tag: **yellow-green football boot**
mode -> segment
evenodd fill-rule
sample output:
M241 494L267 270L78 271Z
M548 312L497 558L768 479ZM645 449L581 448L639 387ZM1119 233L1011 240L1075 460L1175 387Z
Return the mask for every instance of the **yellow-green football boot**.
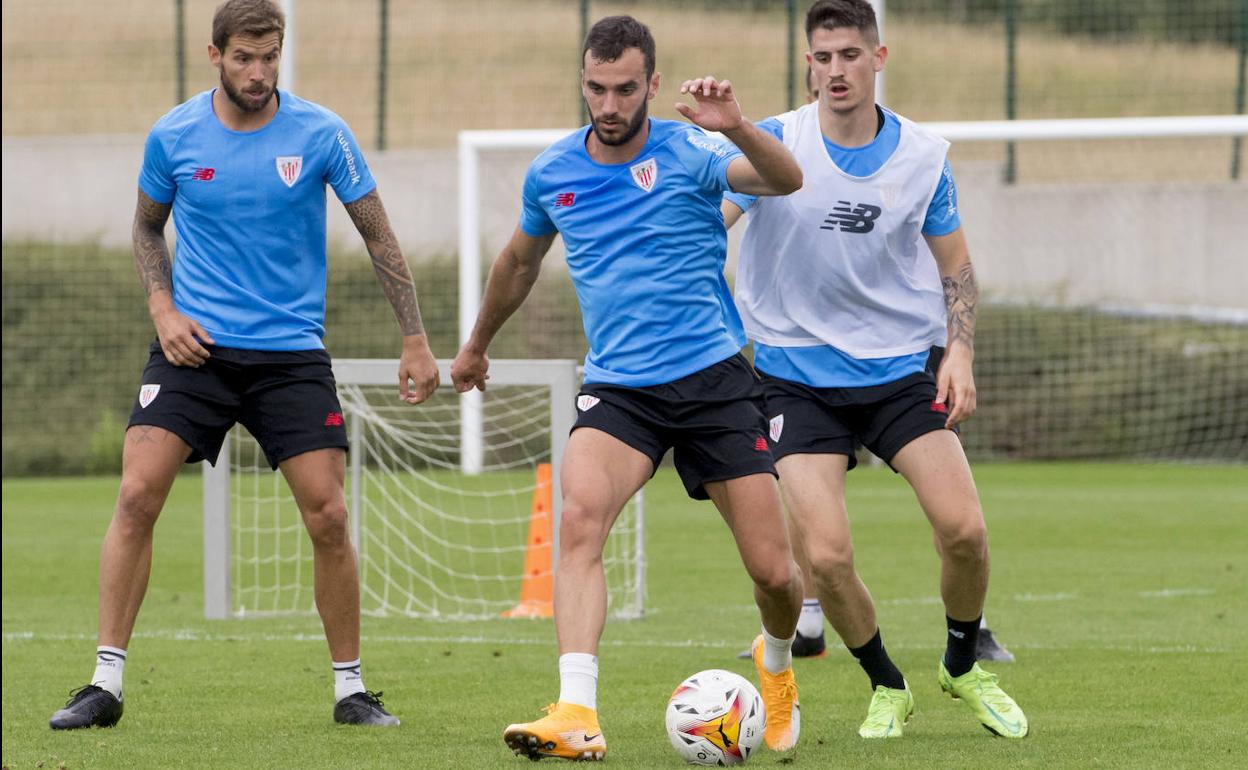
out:
M999 687L997 675L984 671L977 663L972 666L971 670L956 678L950 675L942 660L938 669L938 680L942 689L954 698L964 701L986 729L998 736L1010 738L1023 738L1029 733L1029 724L1026 716L1014 700Z
M895 689L880 685L876 687L868 710L867 717L858 730L859 735L864 738L889 738L902 736L904 727L914 713L914 699L907 683L904 689Z

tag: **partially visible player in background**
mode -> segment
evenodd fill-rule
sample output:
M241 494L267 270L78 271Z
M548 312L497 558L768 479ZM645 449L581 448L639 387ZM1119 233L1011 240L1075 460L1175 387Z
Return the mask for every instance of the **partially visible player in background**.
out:
M607 615L603 546L623 506L653 475L669 448L690 497L712 500L730 528L752 582L764 629L752 648L768 718L763 738L772 750L792 749L800 732L798 693L791 665L791 645L800 609L801 580L791 553L768 445L758 377L741 353L745 337L723 273L727 238L717 206L729 188L762 195L786 194L801 187L800 170L782 144L744 118L730 83L707 76L681 84L697 105L676 107L693 124L648 117L648 103L660 89L654 39L645 25L626 15L604 18L591 28L582 49L582 89L592 123L551 146L531 164L525 179L521 222L493 265L473 333L456 358L451 372L458 391L487 387L489 343L530 292L555 235L562 234L589 344L576 422L563 457L559 562L555 572L554 609L559 648L560 696L541 720L507 726L503 738L513 751L531 758L602 759L607 751L597 712L598 649ZM709 138L698 128L722 132L733 144Z
M789 532L794 558L801 570L803 578L803 597L802 609L792 646L793 657L827 657L827 651L823 625L824 617L800 533L796 528L790 527ZM757 197L739 193L728 192L720 203L726 229L731 229ZM813 79L812 72L808 66L805 80L806 86L806 104L818 99L818 88ZM749 659L752 651L748 648L737 656L741 659Z
M799 529L793 526L789 531L794 557L802 572L804 591L803 606L792 648L793 657L827 657L827 652L824 631L824 615ZM986 616L981 616L979 633L976 643L976 659L1003 662L1014 662L1014 655L1000 643L986 623ZM729 192L725 195L720 205L726 229L732 229L757 198L746 194ZM807 105L819 99L819 88L814 79L813 71L808 64L805 80ZM747 649L737 655L741 659L749 659L752 653ZM939 537L934 536L934 544L939 554L941 547Z
M120 495L101 550L98 645L94 675L49 722L53 729L113 726L123 713L123 673L130 639L150 576L154 526L180 468L187 462L216 461L230 427L240 422L256 437L273 468L281 470L297 503L313 546L316 602L328 643L335 683L334 721L351 724L398 725L375 693L365 690L360 667L358 570L348 527L344 488L346 433L329 356L323 347L326 275L326 185L331 185L362 236L404 338L397 376L400 398L419 404L438 387L438 370L423 329L414 284L358 144L341 117L276 87L286 20L273 0L228 0L214 14L209 60L219 70L220 84L173 109L156 123L146 142L133 233L136 264L157 334L125 435ZM164 232L172 210L177 236L176 262L171 260Z
M960 222L945 140L875 105L875 79L889 52L880 44L874 11L866 0L818 0L807 13L808 60L820 91L818 102L760 123L792 149L804 171L804 188L784 198L758 200L752 207L736 281L737 299L767 394L771 442L791 523L801 532L826 616L870 678L873 696L859 734L868 738L900 736L915 704L909 687L883 645L872 598L856 572L843 488L859 442L900 472L914 490L932 526L942 564L941 591L947 622L946 649L936 671L940 688L966 703L985 728L998 735L1019 739L1029 732L1024 712L975 661L989 570L986 527L970 469L954 428L976 409L972 364L978 290Z

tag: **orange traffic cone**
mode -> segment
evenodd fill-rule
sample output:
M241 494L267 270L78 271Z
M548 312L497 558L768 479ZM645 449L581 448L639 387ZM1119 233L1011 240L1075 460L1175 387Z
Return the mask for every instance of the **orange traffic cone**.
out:
M553 616L553 569L552 564L553 536L552 467L549 463L538 464L519 604L502 613L502 617L547 618Z

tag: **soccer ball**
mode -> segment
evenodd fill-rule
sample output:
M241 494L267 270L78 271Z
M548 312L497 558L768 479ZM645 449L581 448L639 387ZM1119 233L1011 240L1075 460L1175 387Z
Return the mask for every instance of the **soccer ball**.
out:
M666 726L670 741L681 757L691 764L714 766L736 765L746 762L758 747L762 739L766 720L761 698L756 688L742 676L725 670L713 669L697 673L683 681L673 692L666 709Z

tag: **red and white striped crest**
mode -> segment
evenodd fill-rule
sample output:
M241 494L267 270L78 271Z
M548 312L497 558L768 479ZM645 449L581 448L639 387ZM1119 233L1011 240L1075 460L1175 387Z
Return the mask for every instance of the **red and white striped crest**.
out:
M652 191L657 180L657 164L655 158L650 158L642 162L634 165L629 168L634 182L642 189L647 192Z
M143 384L140 389L139 402L141 408L146 408L157 396L161 388L160 384Z
M301 172L302 164L302 156L284 156L276 158L276 166L279 176L288 187L292 187L299 177Z
M779 442L784 426L784 415L780 414L770 419L769 424L769 432L772 442Z

